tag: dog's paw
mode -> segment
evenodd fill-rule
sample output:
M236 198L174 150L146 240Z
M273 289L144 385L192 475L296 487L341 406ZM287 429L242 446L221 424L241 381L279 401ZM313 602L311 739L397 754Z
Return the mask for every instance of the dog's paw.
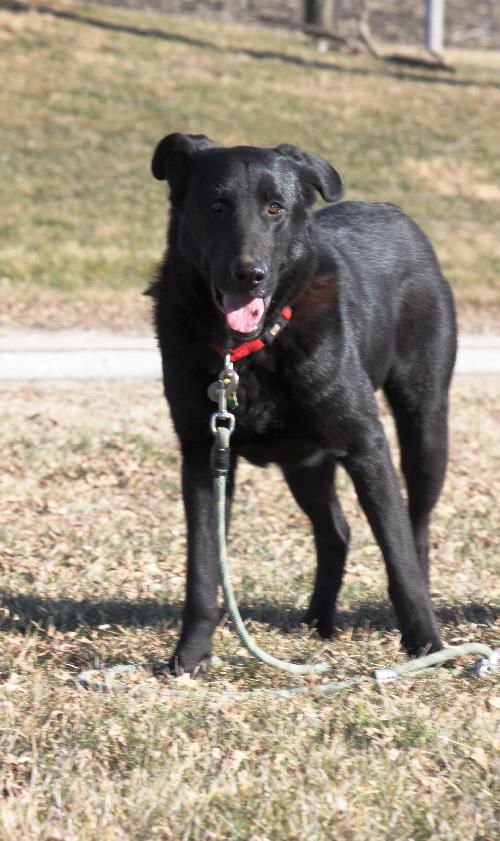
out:
M410 634L408 635L402 634L401 641L401 645L406 651L410 657L419 657L442 650L444 646L438 634L433 634Z
M307 611L304 618L305 624L314 629L320 638L325 639L329 639L333 636L335 631L334 620L334 612L318 612L312 605Z
M179 645L168 662L168 668L171 674L175 676L179 676L185 674L189 674L193 676L206 672L209 666L211 657L211 650L204 646L183 646Z

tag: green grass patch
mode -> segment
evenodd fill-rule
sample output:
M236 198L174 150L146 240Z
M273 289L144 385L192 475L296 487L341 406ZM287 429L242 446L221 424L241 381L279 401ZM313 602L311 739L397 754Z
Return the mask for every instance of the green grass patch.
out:
M149 163L154 145L164 133L175 130L206 133L224 144L274 145L286 140L332 159L346 179L347 197L392 201L402 206L420 222L436 246L445 270L462 303L500 304L500 171L497 129L500 95L498 54L461 52L454 55L457 74L395 69L365 56L319 55L312 42L301 34L93 5L49 1L38 7L0 8L0 117L4 131L0 158L2 237L1 287L13 322L42 321L57 325L60 308L71 325L77 299L79 320L120 322L120 301L123 327L134 306L145 324L146 308L141 309L138 297L162 251L165 225L164 191L150 176ZM116 305L110 316L110 298Z

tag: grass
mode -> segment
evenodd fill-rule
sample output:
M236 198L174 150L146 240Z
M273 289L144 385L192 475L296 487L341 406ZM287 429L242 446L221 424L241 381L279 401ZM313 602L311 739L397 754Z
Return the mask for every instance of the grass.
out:
M231 628L222 622L215 635L215 650L225 664L200 680L217 694L201 701L195 690L200 682L157 680L140 673L112 692L84 692L71 680L77 671L102 662L110 664L163 658L177 638L184 583L184 532L176 441L167 420L159 382L79 383L4 384L0 438L4 469L0 482L1 594L0 732L1 754L0 839L7 841L202 841L272 841L315 840L492 841L498 837L500 698L497 679L472 680L442 669L427 678L378 687L369 685L332 699L315 694L285 702L257 696L245 702L216 699L224 688L276 687L301 682L243 661L239 666L228 662L242 653ZM379 554L346 479L341 477L341 498L353 535L345 585L342 591L336 640L324 646L299 623L311 586L313 551L307 523L292 502L277 469L263 471L241 464L230 546L234 581L247 620L259 643L279 656L325 656L339 679L402 659ZM498 551L500 544L500 444L498 436L500 381L459 379L453 388L451 459L448 481L433 521L433 598L446 642L479 641L499 645ZM185 698L172 698L167 692L172 683L185 690Z
M184 534L176 440L167 423L159 383L3 384L0 498L0 745L0 841L327 841L427 841L495 841L499 830L498 681L459 678L444 668L426 679L358 690L332 699L315 694L285 702L257 696L246 702L199 699L196 682L157 680L139 673L114 692L85 692L74 685L73 675L96 664L162 659L178 637L184 582ZM139 295L162 248L165 212L162 190L148 174L153 144L169 130L203 131L224 143L296 143L331 158L345 175L349 197L392 200L414 215L432 237L456 291L466 324L494 326L499 311L498 54L456 53L457 76L393 70L362 56L319 55L302 35L104 7L46 0L44 6L0 3L0 108L4 141L0 155L2 325L91 325L143 329L150 316ZM347 480L341 480L341 497L354 534L335 641L325 646L299 623L311 588L313 548L306 521L289 499L278 472L241 465L231 541L234 579L246 619L260 644L281 657L325 657L339 679L402 659L380 558ZM452 450L449 479L433 521L433 600L446 643L476 640L498 645L500 514L499 381L461 379L454 386ZM215 649L225 664L201 679L216 693L225 688L280 687L291 680L250 663L230 664L242 651L224 620L215 634ZM185 699L168 695L172 683L185 690Z
M0 5L0 115L3 127L3 149L0 157L2 261L0 275L4 325L72 326L78 324L143 329L149 319L147 304L139 297L161 252L165 226L164 190L148 174L153 146L164 133L174 130L204 132L225 144L248 143L266 146L290 141L332 159L345 177L348 197L394 201L416 217L432 239L459 300L463 323L473 327L495 327L500 311L500 203L497 122L500 101L499 54L461 51L449 56L457 65L456 75L392 68L365 56L319 55L310 41L301 34L56 0Z

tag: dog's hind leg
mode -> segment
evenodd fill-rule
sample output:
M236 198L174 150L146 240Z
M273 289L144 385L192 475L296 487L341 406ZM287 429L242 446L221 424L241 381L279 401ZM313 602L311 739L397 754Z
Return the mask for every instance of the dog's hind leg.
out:
M430 516L442 490L448 458L448 393L456 355L457 343L456 318L453 300L450 289L442 277L434 255L428 245L421 255L419 273L407 282L400 304L396 333L393 363L384 384L384 391L394 417L400 446L401 468L406 482L409 512L418 561L427 581L429 576L428 539Z
M320 636L326 639L333 634L334 624L335 603L342 581L349 540L349 527L343 515L335 490L334 482L335 464L330 460L326 459L317 466L305 466L284 470L284 476L297 503L309 517L312 524L317 554L317 568L314 588L309 607L306 613L305 622L310 625L315 625Z
M401 467L406 481L409 511L417 555L422 570L427 581L429 577L428 537L430 516L442 489L446 470L448 450L448 400L447 389L436 385L426 390L415 387L415 381L408 387L393 374L386 384L384 390L395 420L401 452Z

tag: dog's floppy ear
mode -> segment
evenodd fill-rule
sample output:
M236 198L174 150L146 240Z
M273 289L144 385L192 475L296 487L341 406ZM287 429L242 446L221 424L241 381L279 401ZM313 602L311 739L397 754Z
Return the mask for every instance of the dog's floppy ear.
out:
M167 180L172 188L176 187L187 171L190 157L197 152L209 148L214 148L218 145L204 135L196 135L177 133L172 133L163 138L158 144L153 155L151 166L153 176L159 180Z
M295 161L298 165L304 181L319 191L323 199L328 202L338 201L344 195L344 187L342 178L336 169L322 157L308 153L298 147L287 144L283 144L275 148L276 152Z

